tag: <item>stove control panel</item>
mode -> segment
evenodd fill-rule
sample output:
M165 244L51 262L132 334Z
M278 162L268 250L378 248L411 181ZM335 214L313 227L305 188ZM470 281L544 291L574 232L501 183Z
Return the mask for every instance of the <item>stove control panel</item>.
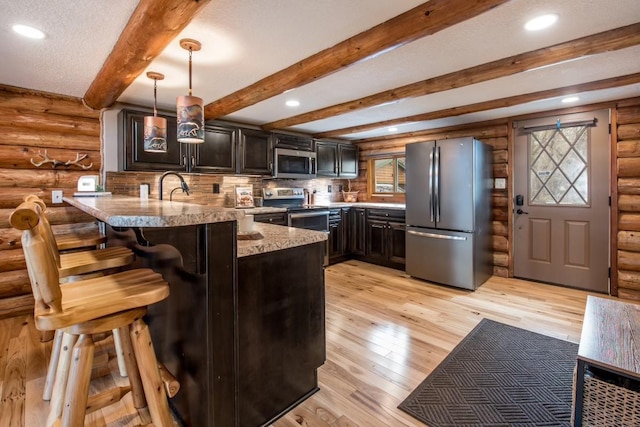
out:
M263 196L265 200L284 199L304 199L304 188L263 188Z

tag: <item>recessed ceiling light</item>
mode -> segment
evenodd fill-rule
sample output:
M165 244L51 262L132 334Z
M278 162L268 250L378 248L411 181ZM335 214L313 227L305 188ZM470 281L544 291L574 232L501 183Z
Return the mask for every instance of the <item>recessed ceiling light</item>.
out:
M399 129L396 127L390 127L386 130L388 130L388 132L395 132Z
M296 100L289 100L284 104L289 107L298 107L300 104L300 102Z
M527 22L524 27L527 30L532 31L536 31L541 30L547 28L552 25L558 20L558 16L554 14L546 14L548 15L543 15L532 19Z
M564 103L571 103L575 102L579 100L579 97L575 96L571 96L569 97L563 98L561 102Z
M35 28L29 26L16 24L12 28L15 32L23 36L34 39L42 39L46 36L43 32Z

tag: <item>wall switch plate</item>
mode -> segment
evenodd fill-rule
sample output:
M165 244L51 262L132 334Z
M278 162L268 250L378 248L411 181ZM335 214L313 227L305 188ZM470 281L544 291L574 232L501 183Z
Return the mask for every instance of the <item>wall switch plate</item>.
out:
M494 183L494 188L497 189L506 189L506 179L504 178L495 178Z
M330 193L332 192L332 187L333 186L329 185L328 186L327 192Z
M52 203L63 203L63 191L61 190L53 190L52 193Z
M213 193L215 194L219 194L220 192L220 187L218 183L214 183L213 186Z

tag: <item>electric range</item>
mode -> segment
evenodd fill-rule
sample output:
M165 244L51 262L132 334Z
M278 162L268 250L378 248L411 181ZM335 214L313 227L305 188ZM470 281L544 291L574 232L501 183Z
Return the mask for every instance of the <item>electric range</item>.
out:
M295 227L327 232L329 231L328 221L329 215L329 210L328 206L316 205L310 205L306 203L306 194L304 188L289 188L277 187L275 188L263 188L263 206L268 207L282 207L287 209L288 223L289 227Z

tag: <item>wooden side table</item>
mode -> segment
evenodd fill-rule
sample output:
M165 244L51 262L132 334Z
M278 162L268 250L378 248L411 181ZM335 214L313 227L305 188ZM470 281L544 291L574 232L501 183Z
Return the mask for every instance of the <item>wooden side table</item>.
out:
M583 399L586 367L593 366L619 376L640 380L640 305L592 296L588 296L586 306L583 325L577 359L577 369L575 390L574 421L574 427L581 427L583 420Z

